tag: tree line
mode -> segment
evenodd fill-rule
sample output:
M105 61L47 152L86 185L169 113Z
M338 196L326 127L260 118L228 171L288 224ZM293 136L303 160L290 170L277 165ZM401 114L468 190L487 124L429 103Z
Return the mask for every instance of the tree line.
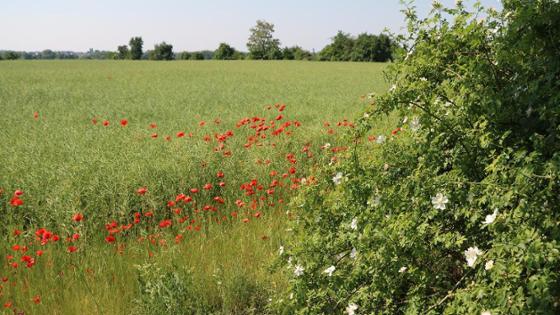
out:
M91 49L83 54L69 51L59 51L45 50L41 52L28 52L0 51L0 59L103 59L134 60L206 60L210 59L225 60L242 60L246 59L259 60L306 60L329 61L350 61L383 62L393 60L393 54L396 48L395 41L388 35L382 33L378 35L363 33L355 37L347 33L340 31L331 39L331 43L318 52L306 50L299 46L285 47L281 48L280 40L274 37L274 24L259 19L254 27L250 29L250 34L247 44L247 52L237 50L227 43L220 43L217 49L213 51L208 50L191 52L186 51L174 52L171 44L164 42L158 43L150 50L144 51L144 43L142 37L132 37L127 45L119 45L116 51L101 51Z

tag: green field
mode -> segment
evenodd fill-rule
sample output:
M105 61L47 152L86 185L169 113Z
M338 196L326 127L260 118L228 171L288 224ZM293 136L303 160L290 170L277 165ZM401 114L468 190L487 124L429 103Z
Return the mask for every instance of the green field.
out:
M218 61L191 62L62 61L0 62L0 213L3 219L1 255L8 258L0 268L0 275L3 279L0 300L8 314L17 309L32 314L101 314L154 313L146 305L165 307L208 313L263 313L269 298L284 289L286 280L282 273L270 270L281 244L291 236L286 223L293 218L290 198L300 186L310 182L314 165L330 162L348 126L368 106L362 97L371 92L382 92L387 88L382 75L385 64L353 63ZM59 241L41 241L39 227L61 236ZM13 194L19 188L23 205L11 205ZM256 179L252 196L239 187ZM188 203L176 196L182 193L193 196L195 201ZM162 296L154 293L170 288L175 293ZM132 222L137 211L143 220L137 224ZM72 220L75 214L83 214L83 221ZM146 186L147 192L141 196L136 190ZM235 125L246 117L251 119L240 126ZM270 127L256 133L259 124ZM230 130L227 140L218 139ZM169 219L171 227L159 225ZM115 241L107 241L109 235L115 236ZM113 230L105 225L114 222Z

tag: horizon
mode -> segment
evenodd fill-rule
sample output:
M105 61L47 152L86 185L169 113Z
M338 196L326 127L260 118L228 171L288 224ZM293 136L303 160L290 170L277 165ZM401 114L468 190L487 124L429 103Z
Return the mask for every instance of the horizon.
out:
M139 36L144 39L144 50L151 50L156 43L165 41L173 46L174 51L214 51L222 41L241 51L245 51L250 28L260 19L273 23L275 27L275 37L279 39L282 47L297 45L307 50L319 52L339 30L354 36L365 32L379 35L385 29L399 34L404 28L404 15L400 12L402 5L396 0L387 0L371 3L366 0L356 0L351 3L342 3L331 0L322 2L321 6L308 2L302 4L292 0L282 3L264 3L253 0L244 0L240 3L232 3L222 0L209 3L182 2L178 0L167 0L163 3L154 4L147 1L134 2L127 0L115 3L105 0L95 2L64 0L53 0L40 3L5 3L0 14L0 28L12 30L0 35L0 50L38 52L49 49L55 51L86 52L90 50L115 51L119 45L127 45L130 37ZM426 15L433 1L421 0L415 3L420 15ZM500 7L500 0L485 0L481 3L487 7ZM453 0L440 1L445 5L453 5Z

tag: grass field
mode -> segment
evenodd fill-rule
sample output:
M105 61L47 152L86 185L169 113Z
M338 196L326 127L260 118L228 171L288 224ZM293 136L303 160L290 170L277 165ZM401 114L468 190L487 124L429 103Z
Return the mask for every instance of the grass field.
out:
M0 62L0 214L2 218L0 255L6 258L0 267L0 302L5 312L23 311L27 314L85 314L172 313L229 314L262 313L269 298L285 287L285 276L269 268L277 255L278 249L290 235L287 224L292 217L289 201L300 185L312 184L311 169L321 163L329 163L344 146L340 137L365 108L364 94L386 91L382 74L385 64L363 63L270 62L178 62L70 61L24 62Z

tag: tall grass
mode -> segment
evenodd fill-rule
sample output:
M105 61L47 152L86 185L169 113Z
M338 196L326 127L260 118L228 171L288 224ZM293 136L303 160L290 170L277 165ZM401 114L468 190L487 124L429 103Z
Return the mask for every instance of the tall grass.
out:
M38 62L0 62L0 213L3 219L0 255L15 257L0 266L0 276L4 277L0 301L9 304L5 311L22 310L33 314L154 313L147 305L164 307L178 303L178 311L207 313L262 313L271 293L284 287L286 281L280 272L272 273L269 268L279 247L290 234L286 229L289 213L290 185L306 177L307 170L318 163L328 163L334 153L322 147L327 141L334 147L347 126L337 127L337 122L354 119L367 105L359 97L386 88L381 75L384 64L283 62L184 62L38 61ZM195 211L197 206L178 205L200 231L187 230L176 222L168 229L157 228L157 223L164 219L178 219L166 203L195 187L202 191L196 195L198 208L212 203L217 194L225 200L215 213ZM289 132L259 140L263 146L243 147L255 129L234 126L243 117L265 117L268 124L281 113L284 117L276 122L301 121L301 127L289 126ZM275 170L282 184L266 202L260 202L258 209L249 208L252 197L243 195L240 185L255 179L268 188ZM154 212L154 217L142 218L142 227L117 234L117 243L107 244L105 225L113 220L121 225L131 223L135 212ZM36 244L34 233L41 226L61 235L61 241L44 246ZM36 264L30 268L10 266L24 255L34 256ZM217 153L215 134L228 131L234 134ZM23 190L24 206L14 207L8 204L15 189ZM74 223L71 219L76 212L84 215L84 221ZM28 250L13 251L12 245L29 246ZM292 164L285 157L292 152L298 162ZM297 173L280 178L293 165ZM142 197L135 192L141 186L149 191ZM81 235L78 241L66 241L73 233ZM233 202L239 199L248 204L240 209ZM213 190L203 191L202 186L212 182ZM287 104L284 112L270 105ZM77 246L78 252L68 253L67 246ZM37 249L45 249L41 257L34 255ZM223 180L216 177L218 171L225 173ZM127 118L128 124L124 127L118 123ZM23 231L19 236L12 235L15 229ZM303 150L307 144L313 157ZM225 181L225 187L218 187L218 181ZM150 123L156 123L158 128L150 129ZM231 151L231 157L224 156L224 151ZM176 137L181 130L186 137ZM206 134L213 140L203 141Z

